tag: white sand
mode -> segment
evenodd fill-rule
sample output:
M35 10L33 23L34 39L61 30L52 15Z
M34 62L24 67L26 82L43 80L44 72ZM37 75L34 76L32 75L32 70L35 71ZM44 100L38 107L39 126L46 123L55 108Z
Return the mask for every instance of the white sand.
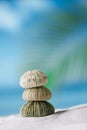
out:
M87 130L87 104L83 105L82 105L70 108L66 110L56 110L58 111L54 114L49 116L36 118L37 117L30 117L24 118L19 115L13 115L6 117L0 117L0 130Z

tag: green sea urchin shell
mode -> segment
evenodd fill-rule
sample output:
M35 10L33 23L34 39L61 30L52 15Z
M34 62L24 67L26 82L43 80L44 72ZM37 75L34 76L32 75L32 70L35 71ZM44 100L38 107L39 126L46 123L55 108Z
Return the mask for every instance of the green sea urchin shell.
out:
M37 70L32 70L34 71L28 71L25 73L23 75L20 79L20 85L24 88L30 88L42 86L48 82L47 76L42 72L41 72Z
M24 117L41 117L49 115L54 113L54 108L51 104L46 101L38 101L40 102L36 101L31 101L27 102L22 108L21 111L21 115Z
M47 88L43 86L34 88L28 89L27 89L23 92L23 96L22 94L24 100L29 101L44 101L49 99L50 97L51 99L51 93L48 88Z

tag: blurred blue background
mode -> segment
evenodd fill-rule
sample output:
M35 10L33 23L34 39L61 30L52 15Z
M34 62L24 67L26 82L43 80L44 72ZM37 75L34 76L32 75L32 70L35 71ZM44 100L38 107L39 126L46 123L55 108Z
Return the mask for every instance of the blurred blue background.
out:
M52 97L49 101L53 104L55 108L67 108L71 106L76 105L87 103L87 1L85 0L27 0L1 0L0 3L0 116L4 116L6 115L19 113L21 106L26 102L22 98L22 92L25 90L20 87L19 82L20 76L26 71L34 69L38 69L44 72L48 75L49 82L45 85L52 91Z

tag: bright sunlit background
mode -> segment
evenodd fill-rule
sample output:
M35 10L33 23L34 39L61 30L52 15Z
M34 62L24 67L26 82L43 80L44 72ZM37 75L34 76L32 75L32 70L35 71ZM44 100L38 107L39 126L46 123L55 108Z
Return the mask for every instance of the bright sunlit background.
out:
M26 102L22 98L22 93L24 89L20 88L19 82L20 76L26 71L34 69L38 69L44 72L48 75L49 82L45 85L52 91L52 98L48 101L53 104L55 108L66 108L71 106L80 104L87 103L87 0L1 0L0 3L0 116L19 113L21 106Z

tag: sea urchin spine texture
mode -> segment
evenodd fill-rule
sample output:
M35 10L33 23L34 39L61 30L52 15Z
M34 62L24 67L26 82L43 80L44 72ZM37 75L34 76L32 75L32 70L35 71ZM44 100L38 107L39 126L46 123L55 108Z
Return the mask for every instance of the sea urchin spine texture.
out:
M46 101L30 101L28 102L22 107L21 111L21 115L24 117L41 117L49 115L54 113L54 108L51 104Z
M51 91L50 93L49 89L45 88L47 87L42 86L40 87L39 87L27 89L23 92L23 99L27 101L44 101L49 99L50 97L51 99Z
M42 72L41 72L37 70L32 70L34 71L29 71L23 74L23 75L20 80L20 85L24 88L29 88L42 86L48 82L47 76Z

